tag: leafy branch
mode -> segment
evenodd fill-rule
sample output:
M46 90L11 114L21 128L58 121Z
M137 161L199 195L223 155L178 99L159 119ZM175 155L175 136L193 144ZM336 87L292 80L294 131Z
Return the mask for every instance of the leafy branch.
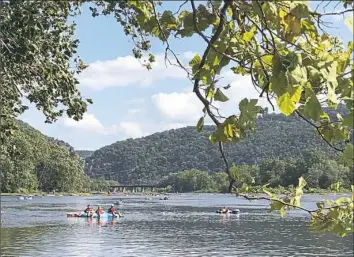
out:
M321 129L321 126L319 126L314 123L308 119L297 110L294 112L305 121L313 127L314 127L320 136L329 146L335 150L340 152L344 152L344 149L339 148L335 146L325 138L325 137L322 133L320 129Z

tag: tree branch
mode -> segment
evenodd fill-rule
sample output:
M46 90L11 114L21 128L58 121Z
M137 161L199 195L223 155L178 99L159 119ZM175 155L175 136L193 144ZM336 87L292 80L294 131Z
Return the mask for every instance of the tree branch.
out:
M239 194L239 196L243 197L248 200L264 200L276 202L283 204L285 206L287 206L296 209L302 210L312 215L312 214L317 212L322 209L323 210L327 210L339 208L348 206L349 204L354 202L354 201L348 202L343 204L330 206L319 209L321 208L319 208L311 210L300 206L287 203L280 199L273 199L268 197L264 197L250 196L246 194Z
M158 26L158 28L163 38L163 40L166 44L165 55L165 60L167 59L168 61L168 50L173 55L180 68L181 68L187 73L188 77L190 76L190 72L184 67L175 53L171 49L169 44L168 39L163 30L158 18L158 16L153 0L150 0L154 14L154 17L156 22Z
M224 5L221 9L220 14L220 19L219 24L214 34L211 38L210 41L205 37L203 33L201 33L197 25L196 9L195 7L194 0L191 0L191 3L193 11L193 18L194 26L199 35L208 43L207 47L202 57L201 62L199 66L199 71L202 69L206 62L207 57L209 53L212 48L214 49L213 45L219 37L223 29L225 21L227 8L229 7L230 3L229 1L225 1ZM210 104L201 94L199 89L200 75L196 74L195 78L194 87L193 91L195 92L197 96L203 104L208 114L215 124L219 127L220 123L210 109ZM219 140L219 148L221 155L226 167L226 173L228 174L230 183L229 188L229 193L231 193L233 185L235 181L231 174L229 164L227 159L223 150L223 143Z
M321 132L320 130L321 126L318 126L314 123L305 117L297 110L295 112L298 116L304 120L316 129L318 133L325 142L332 148L337 151L343 152L344 150L337 147L330 143L324 136Z

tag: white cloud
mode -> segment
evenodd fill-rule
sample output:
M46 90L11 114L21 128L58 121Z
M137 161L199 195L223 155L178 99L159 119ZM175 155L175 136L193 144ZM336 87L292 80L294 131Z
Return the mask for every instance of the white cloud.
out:
M141 113L145 112L144 111L144 110L137 108L133 108L135 109L129 109L128 112L129 114L134 115Z
M131 99L129 102L132 104L144 104L145 103L145 99L143 98L133 98L135 99Z
M102 132L106 129L104 127L98 119L93 114L85 113L80 121L76 121L68 117L64 118L63 124L68 127L70 127L78 129L82 129L90 131L98 132Z
M202 110L203 106L197 97L193 92L187 92L162 93L156 94L152 96L152 102L159 112L168 120L181 122L183 124L194 125L202 114ZM224 103L219 102L215 102L214 106L220 108L223 116L227 116L239 113L239 108L238 106L240 101L245 98L252 99L258 99L258 105L264 107L268 107L271 112L272 108L266 98L259 98L259 94L253 86L250 77L235 75L230 71L222 74L223 79L219 81L226 86L229 82L231 86L228 90L223 90L230 100ZM279 113L279 111L274 102L272 102L275 107L275 111Z
M119 57L114 60L102 61L97 61L90 64L88 68L81 73L78 77L81 86L99 90L110 87L122 87L131 85L144 86L150 86L156 81L167 79L175 79L186 78L186 72L175 66L170 65L166 67L164 59L164 55L156 55L156 61L152 65L152 70L148 71L137 59L132 56Z
M219 82L224 83L225 87L228 83L232 86L227 90L223 90L226 96L230 99L228 102L222 103L218 102L217 106L221 108L221 113L227 116L239 113L239 102L245 98L252 99L258 99L257 105L264 107L268 107L269 111L272 112L272 106L268 101L265 94L262 98L259 98L259 92L255 89L253 85L250 77L248 76L235 75L231 70L222 74L223 79ZM279 112L275 101L271 100L275 108L275 112Z
M121 134L122 138L126 138L133 137L131 138L141 137L145 135L139 123L126 121L123 121L116 125L105 126L96 118L94 114L85 113L82 120L76 121L68 117L64 118L63 125L67 127L73 128L79 130L93 132L100 134L107 135Z
M135 138L144 136L147 133L144 133L139 123L135 122L121 122L118 127L118 131L120 131L126 135L128 137Z
M187 51L183 53L184 58L188 59L192 59L196 54L196 52L188 51Z
M174 92L172 93L159 93L152 96L152 101L155 106L162 115L166 118L174 120L185 121L196 121L202 114L202 105L197 98L195 94L191 92L183 93Z

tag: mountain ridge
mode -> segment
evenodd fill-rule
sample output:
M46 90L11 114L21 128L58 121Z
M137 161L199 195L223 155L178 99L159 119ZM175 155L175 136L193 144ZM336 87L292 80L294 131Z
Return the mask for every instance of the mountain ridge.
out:
M225 170L217 145L212 145L208 137L215 126L205 126L201 133L197 133L193 125L182 128L159 132L141 138L118 141L94 151L90 156L85 159L85 170L90 177L112 179L116 179L121 183L151 183L173 173L194 168L214 173ZM257 120L257 128L255 133L250 135L247 139L241 141L236 144L225 144L224 148L227 156L231 163L242 164L254 164L268 158L275 158L286 159L301 155L304 149L320 149L331 153L330 147L316 135L314 128L298 117L286 117L281 114L267 114Z

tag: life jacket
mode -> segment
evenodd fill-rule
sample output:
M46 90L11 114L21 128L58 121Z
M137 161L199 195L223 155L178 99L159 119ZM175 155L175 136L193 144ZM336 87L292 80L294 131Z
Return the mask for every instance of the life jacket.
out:
M108 211L108 213L115 213L116 211L117 210L113 207L111 207Z
M93 209L91 208L86 208L84 212L86 213L91 212L92 212Z

